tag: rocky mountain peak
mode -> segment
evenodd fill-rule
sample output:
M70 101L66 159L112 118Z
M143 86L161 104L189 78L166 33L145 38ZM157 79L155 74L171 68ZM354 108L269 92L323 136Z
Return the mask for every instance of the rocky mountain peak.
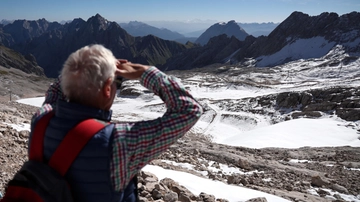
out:
M99 14L96 14L96 15L89 18L87 22L89 24L94 28L97 30L106 30L109 24L109 22Z
M285 19L285 21L288 20L297 19L301 20L299 19L304 19L309 17L309 15L299 11L294 11L289 17Z
M238 39L242 41L245 40L246 36L248 36L248 34L234 21L236 20L232 20L226 23L217 23L213 25L204 32L195 42L201 44L201 45L205 45L210 39L211 38L222 34L226 34L229 37L234 36Z

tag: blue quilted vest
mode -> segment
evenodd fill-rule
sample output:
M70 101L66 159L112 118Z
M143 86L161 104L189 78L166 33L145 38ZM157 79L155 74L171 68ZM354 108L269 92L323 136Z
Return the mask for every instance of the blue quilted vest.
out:
M112 133L114 125L110 124L100 131L90 140L77 157L68 171L65 177L69 183L73 192L75 201L94 202L104 201L109 202L115 202L126 201L128 202L137 201L136 178L130 183L122 193L115 191L112 184L110 176L110 163L112 155ZM50 121L45 133L44 148L44 156L46 161L48 161L68 131L74 127L83 120L93 118L107 122L111 120L111 111L105 111L97 109L63 101L58 101L55 111L55 115Z

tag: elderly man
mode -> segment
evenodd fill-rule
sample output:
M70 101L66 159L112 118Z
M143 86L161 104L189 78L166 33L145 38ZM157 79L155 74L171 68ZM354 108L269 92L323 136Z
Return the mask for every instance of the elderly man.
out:
M41 117L53 111L55 115L51 118L46 130L44 141L44 159L48 161L64 137L77 123L90 118L94 118L101 122L108 123L111 119L111 108L116 92L116 77L120 76L126 79L140 79L141 84L160 97L166 105L167 110L163 116L154 120L134 122L111 123L94 135L75 160L65 176L71 188L75 201L136 201L136 189L135 176L145 165L158 156L187 132L197 122L203 111L199 104L182 85L160 71L155 67L131 63L125 60L118 60L113 56L112 52L101 45L93 45L84 47L71 54L64 65L59 79L51 85L46 94L45 102L33 117L31 125L32 131ZM32 135L30 133L30 143Z

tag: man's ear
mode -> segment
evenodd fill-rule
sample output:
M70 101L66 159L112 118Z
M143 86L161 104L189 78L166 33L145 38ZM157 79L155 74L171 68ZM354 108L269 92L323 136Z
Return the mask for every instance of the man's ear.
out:
M106 98L110 98L111 96L111 86L113 82L111 78L108 78L105 82L103 86L103 94Z

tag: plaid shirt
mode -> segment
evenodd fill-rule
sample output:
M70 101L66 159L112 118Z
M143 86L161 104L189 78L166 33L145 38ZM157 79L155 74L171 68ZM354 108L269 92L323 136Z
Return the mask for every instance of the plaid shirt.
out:
M110 165L112 182L116 191L122 191L136 174L147 164L158 156L167 149L188 131L195 124L202 114L202 108L199 104L180 83L176 82L171 76L168 76L160 71L155 67L151 67L142 74L140 81L142 85L150 90L161 98L165 103L167 110L163 116L154 120L126 123L116 123L113 132L113 155ZM44 105L37 111L32 120L32 126L38 118L51 111L55 108L57 99L65 99L60 87L60 78L57 81L52 84L46 94Z

